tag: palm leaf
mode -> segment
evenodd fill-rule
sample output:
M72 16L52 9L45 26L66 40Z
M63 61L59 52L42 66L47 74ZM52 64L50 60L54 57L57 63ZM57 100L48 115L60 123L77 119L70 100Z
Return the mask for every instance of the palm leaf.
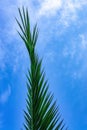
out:
M63 122L63 120L61 120L61 115L60 117L59 109L56 105L56 101L53 100L54 96L49 92L49 86L48 82L45 78L45 73L43 69L42 68L42 59L39 59L39 58L36 52L35 47L37 40L38 36L38 32L37 25L35 25L35 26L32 33L31 34L30 26L28 10L27 9L25 10L23 6L22 12L19 8L19 13L21 21L20 23L16 18L16 20L20 28L21 32L21 34L19 31L19 34L24 42L28 51L30 59L30 68L27 75L27 96L26 103L27 113L25 110L24 113L25 121L24 126L26 130L63 130L65 126Z

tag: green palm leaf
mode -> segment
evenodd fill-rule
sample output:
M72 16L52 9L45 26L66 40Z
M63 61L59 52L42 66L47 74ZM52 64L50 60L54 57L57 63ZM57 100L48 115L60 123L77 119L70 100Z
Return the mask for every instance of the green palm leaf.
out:
M27 87L28 93L27 91L27 96L26 103L27 111L28 112L24 111L25 122L24 126L26 130L63 130L64 128L63 120L61 120L61 118L58 107L56 105L56 100L54 103L53 98L54 96L50 93L48 89L49 89L48 81L45 78L45 73L43 69L41 68L42 66L42 60L40 59L39 58L35 50L35 46L37 41L38 36L38 32L37 25L35 25L35 26L32 33L31 34L30 25L28 12L27 8L26 11L23 7L22 11L19 9L18 8L21 21L21 23L16 19L17 22L20 28L21 32L22 33L18 32L20 36L24 42L28 51L30 59L30 68L28 72L27 79Z

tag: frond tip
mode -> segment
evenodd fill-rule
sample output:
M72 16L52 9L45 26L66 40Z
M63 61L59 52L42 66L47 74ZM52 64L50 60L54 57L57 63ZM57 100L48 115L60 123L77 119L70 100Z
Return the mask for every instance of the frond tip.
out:
M25 110L24 113L25 121L24 126L26 130L64 130L65 125L64 124L62 119L61 121L61 118L58 107L56 105L56 101L53 100L54 96L49 92L49 87L48 82L45 78L45 74L43 69L42 71L42 59L41 61L36 53L35 48L38 36L38 32L37 25L34 26L33 33L31 33L30 29L30 25L28 12L27 8L26 11L23 7L22 11L19 9L18 8L21 21L21 23L16 19L17 22L20 28L21 32L21 34L19 31L19 34L24 42L29 53L30 61L30 68L27 75L27 96L26 103L27 113Z
M18 30L18 32L20 36L24 42L29 53L30 56L31 54L35 49L35 47L38 37L38 31L37 24L35 25L32 33L31 34L30 23L29 18L28 9L25 10L23 6L22 11L21 11L19 7L18 10L21 22L20 23L18 19L16 19L16 23L17 22L21 32L21 34Z

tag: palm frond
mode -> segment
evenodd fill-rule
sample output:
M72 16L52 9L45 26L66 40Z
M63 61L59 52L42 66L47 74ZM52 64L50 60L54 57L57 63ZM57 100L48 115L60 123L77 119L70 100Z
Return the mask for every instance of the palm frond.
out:
M54 96L49 92L49 86L48 82L45 78L45 73L43 69L42 68L42 59L39 59L39 58L35 50L36 43L38 38L38 32L37 25L35 25L35 26L32 33L31 34L30 26L28 10L27 9L25 10L23 6L22 12L19 8L19 13L21 21L20 23L16 18L16 20L20 28L21 32L21 34L19 31L19 34L24 42L28 51L30 59L30 68L27 75L27 96L26 103L27 113L25 110L24 113L25 121L24 126L26 130L63 130L65 126L63 122L63 120L61 120L61 115L60 117L59 109L56 105L56 101L53 100Z

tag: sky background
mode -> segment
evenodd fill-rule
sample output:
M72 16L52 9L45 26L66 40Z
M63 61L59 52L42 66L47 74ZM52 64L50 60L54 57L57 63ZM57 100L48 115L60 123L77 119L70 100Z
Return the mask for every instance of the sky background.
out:
M27 107L25 106L26 90L26 74L29 67L29 59L27 51L24 44L21 39L18 35L16 30L19 30L18 26L15 20L16 16L19 20L18 9L16 8L24 6L28 8L30 17L31 27L37 22L39 30L39 36L37 46L37 50L40 57L43 57L43 67L45 68L46 76L49 82L50 87L49 89L54 95L54 99L57 99L57 103L60 107L60 111L64 120L65 124L69 127L69 130L87 130L87 0L14 0L16 1L10 0L0 0L0 130L20 130L20 128L23 128L24 117L23 116L23 110Z

